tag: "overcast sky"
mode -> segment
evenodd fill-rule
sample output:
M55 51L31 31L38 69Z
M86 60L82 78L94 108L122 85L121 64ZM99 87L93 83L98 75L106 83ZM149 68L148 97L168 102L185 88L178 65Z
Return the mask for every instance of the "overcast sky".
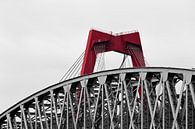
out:
M144 54L149 65L149 66L174 67L190 68L195 67L195 4L194 0L164 0L160 1L156 0L133 0L122 0L118 1L112 0L69 0L71 1L63 0L12 0L0 0L0 113L20 100L32 94L33 93L59 81L63 75L80 54L84 51L88 34L89 28L98 28L109 31L118 32L137 30L140 32Z

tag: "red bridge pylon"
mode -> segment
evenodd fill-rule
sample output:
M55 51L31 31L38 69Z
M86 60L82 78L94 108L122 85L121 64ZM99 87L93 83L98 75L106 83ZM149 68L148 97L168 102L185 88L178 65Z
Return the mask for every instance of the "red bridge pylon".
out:
M141 42L139 34L139 32L128 33L116 34L101 32L97 30L92 29L89 33L88 38L87 44L84 56L84 58L81 71L81 75L89 74L93 73L94 68L96 60L97 54L100 53L111 51L113 51L131 56L133 67L144 67L145 65Z

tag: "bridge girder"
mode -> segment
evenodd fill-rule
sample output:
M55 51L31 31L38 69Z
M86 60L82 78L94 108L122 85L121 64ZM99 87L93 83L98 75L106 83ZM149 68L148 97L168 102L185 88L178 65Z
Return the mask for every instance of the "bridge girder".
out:
M195 71L193 70L170 68L141 68L137 69L131 68L126 69L120 69L105 71L75 78L53 85L26 98L10 108L0 115L0 129L58 129L125 129L176 129L182 128L191 129L195 129ZM80 93L79 95L75 92L80 88ZM138 91L140 88L142 91L140 96Z

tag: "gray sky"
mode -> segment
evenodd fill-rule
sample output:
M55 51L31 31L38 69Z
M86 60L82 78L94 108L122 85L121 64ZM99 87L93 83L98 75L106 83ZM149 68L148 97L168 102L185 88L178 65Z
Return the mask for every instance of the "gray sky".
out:
M146 1L142 0L122 0L118 1L108 0L82 0L82 2L78 0L31 0L33 1L25 0L1 0L0 3L0 113L20 100L30 95L35 92L59 81L62 76L65 72L82 52L84 51L89 29L93 27L115 32L137 30L140 32L144 53L149 66L164 66L190 68L195 67L195 50L194 46L195 28L195 4L194 0L165 0L161 1L153 0Z

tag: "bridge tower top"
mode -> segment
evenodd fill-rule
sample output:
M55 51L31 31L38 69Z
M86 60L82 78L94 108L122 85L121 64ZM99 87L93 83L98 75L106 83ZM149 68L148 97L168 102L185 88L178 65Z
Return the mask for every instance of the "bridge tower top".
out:
M111 51L113 51L131 56L133 67L144 67L145 65L144 57L141 42L139 32L123 33L117 33L115 34L103 32L96 30L93 29L89 31L89 32L86 49L85 51L84 58L81 71L81 75L89 74L93 73L94 68L96 60L97 54L100 53Z

